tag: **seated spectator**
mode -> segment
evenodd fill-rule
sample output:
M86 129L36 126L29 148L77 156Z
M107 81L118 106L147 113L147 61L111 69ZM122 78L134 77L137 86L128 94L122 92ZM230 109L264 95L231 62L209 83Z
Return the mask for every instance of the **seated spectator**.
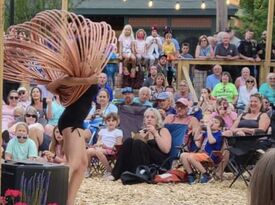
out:
M16 125L15 130L15 137L11 139L8 143L5 153L5 160L18 160L35 159L38 155L37 148L33 140L29 138L29 129L27 124L22 122L21 122Z
M117 114L115 113L110 113L106 116L105 120L106 128L100 129L99 134L98 132L99 137L97 143L91 147L86 150L88 158L88 162L90 161L92 157L96 156L103 165L105 167L106 171L103 175L108 179L113 180L113 178L111 174L112 169L107 159L106 155L110 155L114 154L114 150L113 150L115 145L121 145L123 136L122 130L118 129L117 128L119 124L119 118Z
M172 39L171 37L173 43L175 46L176 51L176 55L174 56L178 57L179 55L180 48L178 40L175 38L174 39L172 28L168 26L165 26L163 30L163 36L165 37L166 32L167 33L170 33L172 35ZM162 43L163 43L165 39L165 38L162 38L161 37Z
M101 125L105 124L104 123L104 116L105 118L108 114L113 112L116 113L118 112L118 109L116 105L109 101L110 95L109 97L109 92L105 89L103 88L98 92L97 99L96 103L94 103L93 102L92 107L87 117L86 116L86 120L92 120L92 121L96 120Z
M29 137L34 141L36 145L38 150L41 151L47 150L49 146L49 142L50 142L49 136L44 135L44 129L43 125L38 122L38 113L36 109L34 107L30 106L25 110L23 121L27 123L29 130ZM11 136L14 136L15 134L15 129L18 123L17 123L8 129L10 130L8 130Z
M168 67L167 62L167 55L166 55L162 53L161 55L160 53L159 59L157 65L157 69L158 73L162 73L164 76L167 76Z
M136 38L134 46L134 52L136 56L137 62L137 66L138 64L139 68L144 67L146 64L147 66L148 56L147 57L146 41L147 35L144 29L138 29L136 33Z
M153 85L155 81L156 77L158 73L157 71L157 67L155 65L151 65L149 69L149 73L148 77L144 80L143 86L149 87Z
M207 76L206 80L206 84L205 87L211 89L209 90L213 90L216 85L221 82L222 67L218 64L214 65L216 66L213 66L212 70L213 74Z
M240 115L234 123L231 129L233 135L238 135L242 136L249 135L261 134L266 133L270 124L270 119L267 114L262 111L263 103L262 97L260 94L256 93L256 94L251 95L248 110L247 112Z
M190 44L188 43L183 43L182 46L181 51L183 52L180 54L180 58L185 59L193 59L193 57L189 52L190 48Z
M46 108L47 113L47 117L48 121L47 125L45 127L45 134L48 134L46 135L51 136L53 134L53 130L56 125L57 127L58 121L64 110L65 109L61 103L58 95L55 95L54 98L48 98L46 99L47 105L47 110Z
M201 59L203 60L212 59L214 56L214 52L211 46L210 46L206 35L202 35L199 39L198 44L196 48L195 54L195 58ZM195 90L198 96L199 94L200 96L200 90L204 87L205 81L207 75L207 71L211 68L210 67L209 65L197 65L194 70L194 76L193 81Z
M16 107L19 99L18 94L16 90L11 90L8 95L7 102L7 104L3 104L2 107L2 132L6 130L8 130L9 126L14 122L14 110Z
M142 87L139 91L138 97L135 97L133 100L134 103L139 104L143 106L152 107L153 105L149 100L151 96L151 90L147 87Z
M235 85L238 90L240 90L238 89L242 86L245 86L246 84L246 80L251 77L252 78L256 81L255 82L254 86L257 87L256 79L252 76L250 74L250 69L247 67L243 67L241 71L241 76L236 79L235 81Z
M19 87L17 90L18 96L19 94L19 98L18 105L19 105L23 107L25 110L31 103L31 101L29 99L29 94L28 90L24 87Z
M257 163L253 171L249 187L249 200L248 204L251 205L264 205L262 204L270 205L274 203L275 190L274 187L275 181L274 172L275 166L274 168L275 162L275 149L273 148L272 148L265 153Z
M44 151L42 154L47 160L47 161L60 164L61 163L65 163L66 161L66 157L64 151L64 139L59 130L57 126L55 126L53 130L50 146L49 144L49 150Z
M166 81L165 77L162 73L158 73L155 79L155 81L153 85L154 86L150 86L151 92L151 101L155 102L157 98L157 97L160 93L165 91Z
M200 126L199 122L195 117L191 116L188 115L190 104L188 100L184 98L181 98L176 101L176 107L175 105L176 110L176 114L168 114L165 119L164 122L166 124L171 124L171 123L188 125L188 131L189 135L191 132L193 136L197 137L200 133Z
M244 110L247 105L248 105L250 98L251 95L257 93L258 91L257 87L255 86L256 82L256 79L253 77L251 76L246 79L246 85L240 86L239 91L239 95L237 103L237 108L241 110Z
M167 56L167 60L170 61L175 60L176 58L176 49L174 43L172 41L172 34L168 32L166 33L165 33L164 37L164 41L162 45L162 52Z
M227 72L223 72L221 82L217 84L214 88L212 92L212 96L216 97L217 98L221 97L225 97L230 104L231 102L234 106L237 102L238 96L238 92L235 86L232 82L231 75Z
M215 101L212 97L211 94L211 90L207 88L203 88L201 91L201 96L199 100L198 105L202 110L203 114L207 109L212 108L212 110L214 109Z
M157 98L157 106L156 106L160 113L162 117L162 119L165 119L166 116L170 114L176 114L176 110L171 106L172 104L171 100L170 99L169 94L167 92L163 92L159 94Z
M141 105L133 101L134 99L134 92L133 88L129 87L126 87L121 89L121 94L122 92L123 98L121 99L115 99L113 102L114 104L119 105L132 105L137 106Z
M38 87L33 87L31 90L30 97L31 95L31 103L30 105L36 109L39 115L38 116L38 122L44 126L47 124L47 114L46 109L47 105L45 100L43 100L42 95L43 97L42 90Z
M170 86L166 86L165 88L165 92L169 92L173 94L174 94L176 90L175 89L172 85Z
M134 42L135 42L133 30L131 25L127 24L128 25L125 25L122 32L119 37L118 42L119 40L119 55L123 61L123 71L125 76L131 75L130 76L131 78L135 78L136 70L136 58L134 54ZM128 66L129 62L131 64L131 68L129 72L127 65Z
M275 73L269 73L267 76L266 83L264 83L260 86L259 91L262 95L268 99L270 103L273 103L271 104L275 105Z
M107 75L104 73L100 73L98 77L98 88L99 90L103 88L107 90L109 94L110 97L109 98L110 103L113 99L113 91L109 84L107 82ZM95 103L96 99L96 95L95 98L93 100Z
M266 46L266 42L267 32L266 30L262 32L261 40L257 45L257 52L260 58L261 59L265 59L266 51L265 53ZM271 59L275 59L275 44L272 44L271 57Z
M189 90L187 82L185 80L181 80L183 81L180 81L179 85L178 92L175 93L175 101L176 101L180 98L185 98L189 101L190 101L191 106L193 102L193 97Z
M159 111L153 108L148 108L144 114L144 129L139 132L140 137L144 139L144 140L129 138L125 140L119 153L116 163L112 172L113 175L116 180L120 178L121 174L125 171L129 171L135 173L136 169L139 165L145 165L154 164L161 165L168 156L171 148L171 136L168 130L163 127L163 122Z
M234 112L234 107L228 103L226 99L224 98L219 98L217 99L216 108L216 112L213 112L212 115L212 119L216 116L221 116L224 121L225 125L224 128L229 129L230 129L237 118L237 114L238 113Z
M152 28L151 35L146 38L146 43L147 55L149 59L149 64L150 66L154 64L155 64L155 62L159 57L159 50L161 50L162 44L160 37L158 35L158 31L156 26L153 26Z
M220 151L222 148L223 143L222 136L222 132L224 124L224 122L222 118L218 116L214 117L214 118L212 122L208 122L205 124L206 128L206 130L201 137L201 139L196 139L197 144L199 144L199 141L202 142L200 146L201 147L199 152L195 153L182 153L180 157L180 160L188 174L188 181L190 185L196 183L196 176L194 172L193 171L193 167L201 173L201 177L200 178L199 183L206 183L211 180L211 176L207 173L205 168L202 166L201 162L206 161L213 160L214 162L218 160L217 159L214 155L211 155L212 151Z
M263 112L267 113L267 115L271 118L273 111L273 109L270 103L267 98L263 96Z

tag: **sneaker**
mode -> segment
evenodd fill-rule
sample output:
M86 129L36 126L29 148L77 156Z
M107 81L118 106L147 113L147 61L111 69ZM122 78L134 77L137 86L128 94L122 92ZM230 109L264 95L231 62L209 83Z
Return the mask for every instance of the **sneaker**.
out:
M199 182L203 184L206 183L207 183L212 180L212 177L207 174L202 174L202 175Z
M106 180L110 181L114 181L114 177L112 176L111 172L105 172L103 176Z
M196 183L196 178L194 174L188 174L188 182L191 186L192 185Z

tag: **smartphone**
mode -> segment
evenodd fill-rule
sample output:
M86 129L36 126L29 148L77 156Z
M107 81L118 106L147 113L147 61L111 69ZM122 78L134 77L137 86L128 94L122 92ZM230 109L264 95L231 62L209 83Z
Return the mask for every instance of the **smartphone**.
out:
M96 104L96 110L100 110L101 109L101 105L97 103Z

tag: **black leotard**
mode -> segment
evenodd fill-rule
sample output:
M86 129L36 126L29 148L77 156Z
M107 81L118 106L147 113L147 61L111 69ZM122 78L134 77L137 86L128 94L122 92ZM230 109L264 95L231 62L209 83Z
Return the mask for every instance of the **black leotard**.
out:
M59 119L58 124L59 131L62 132L65 128L72 127L73 130L77 128L85 129L83 127L83 122L87 116L91 107L91 103L94 96L97 95L98 87L97 85L91 85L88 89L77 101L65 108L64 112L62 114Z

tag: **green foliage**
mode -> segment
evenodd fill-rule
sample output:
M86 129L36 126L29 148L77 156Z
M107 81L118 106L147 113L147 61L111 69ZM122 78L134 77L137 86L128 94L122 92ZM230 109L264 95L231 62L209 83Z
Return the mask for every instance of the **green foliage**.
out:
M14 2L14 12L11 11L11 6L10 4L12 0L5 0L5 29L7 29L10 25L12 23L11 19L12 17L14 21L13 24L17 24L22 23L26 21L29 21L37 13L44 10L55 9L61 9L62 4L62 0L13 0ZM71 11L73 3L73 0L68 0L69 8ZM80 3L84 0L79 0L76 2ZM11 15L9 15L13 13L14 14L13 18Z
M246 29L251 28L255 33L255 38L258 39L260 38L262 31L266 30L267 28L268 7L268 0L241 0L240 3L240 10L237 15L241 21L242 23L242 27L240 28L236 28L237 32L244 34ZM275 30L275 22L273 25L273 34Z

